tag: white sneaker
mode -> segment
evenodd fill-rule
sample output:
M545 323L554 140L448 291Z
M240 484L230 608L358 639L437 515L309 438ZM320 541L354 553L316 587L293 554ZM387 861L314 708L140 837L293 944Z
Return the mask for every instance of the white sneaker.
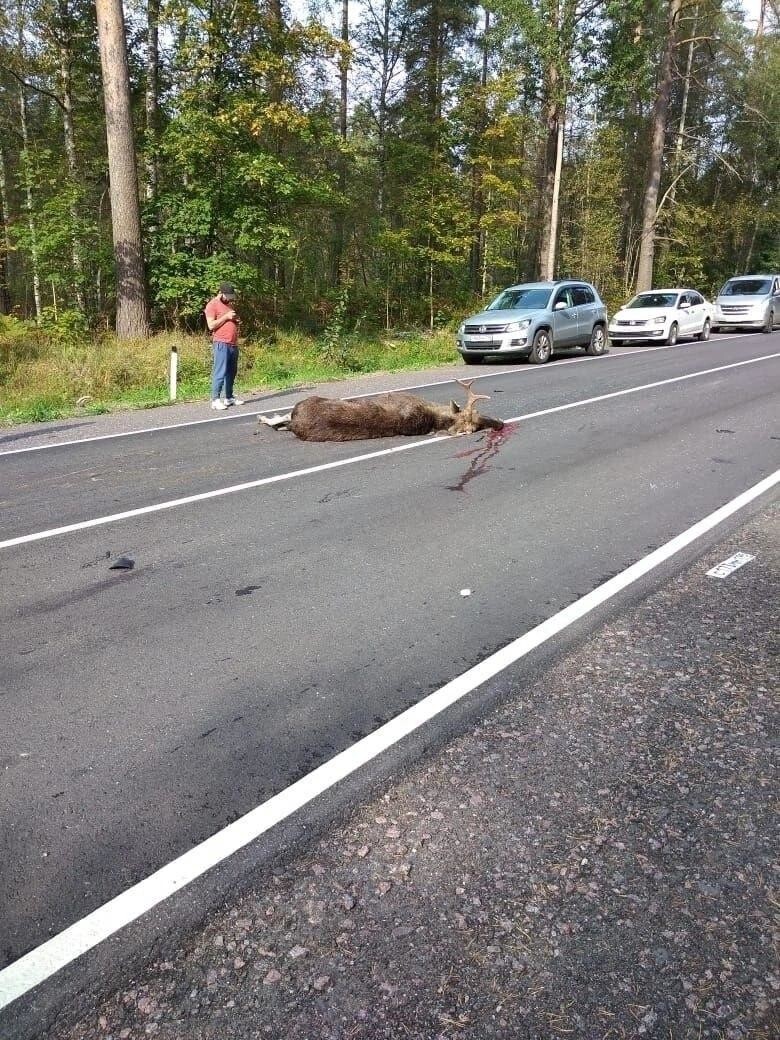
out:
M228 406L232 405L236 405L240 406L245 404L244 400L233 397L229 397L231 398L226 398L226 403Z
M226 402L219 398L211 401L211 410L226 410L228 406Z

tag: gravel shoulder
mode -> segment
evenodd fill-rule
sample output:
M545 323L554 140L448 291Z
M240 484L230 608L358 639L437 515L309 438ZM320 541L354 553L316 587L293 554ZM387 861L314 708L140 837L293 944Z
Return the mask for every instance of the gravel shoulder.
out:
M529 686L518 686L498 710L395 781L283 867L257 876L248 892L209 916L201 930L158 952L145 968L75 1025L65 1012L46 1040L251 1040L384 1040L438 1038L766 1038L780 1035L776 942L778 938L773 740L778 685L776 651L780 510L767 508L676 578L597 632ZM757 558L723 580L706 576L707 569L739 549Z

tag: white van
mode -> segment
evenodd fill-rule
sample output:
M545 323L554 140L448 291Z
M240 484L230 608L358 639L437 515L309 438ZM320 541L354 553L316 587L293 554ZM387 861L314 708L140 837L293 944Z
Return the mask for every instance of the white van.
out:
M721 289L715 301L715 308L713 330L722 329L726 327L745 328L759 328L766 333L772 332L776 325L780 325L780 274L757 274L731 278Z

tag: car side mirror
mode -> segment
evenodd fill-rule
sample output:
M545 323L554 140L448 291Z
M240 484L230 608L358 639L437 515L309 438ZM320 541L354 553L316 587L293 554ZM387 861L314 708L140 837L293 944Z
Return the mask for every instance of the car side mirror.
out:
M680 310L681 309L689 309L690 305L687 301L683 301L678 305Z
M565 300L560 300L555 303L553 310L557 311L560 310L567 309L568 305Z

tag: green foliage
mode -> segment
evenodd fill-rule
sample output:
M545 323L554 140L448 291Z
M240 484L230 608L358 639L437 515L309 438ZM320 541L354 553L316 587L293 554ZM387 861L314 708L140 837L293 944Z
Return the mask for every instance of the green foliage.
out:
M554 101L565 114L565 142L560 204L558 272L592 279L613 307L633 289L647 154L647 135L666 23L663 0L497 0L486 7L469 0L400 0L390 5L386 23L365 5L357 5L350 48L344 49L335 24L291 18L286 6L243 0L210 8L172 0L162 6L159 114L155 127L146 127L145 7L128 7L128 41L144 220L144 249L155 325L171 331L200 329L204 304L223 279L239 285L245 333L297 327L324 334L310 364L331 370L356 365L354 328L439 327L512 281L539 276L539 250L546 230ZM34 274L42 297L41 327L23 326L27 357L59 342L69 388L85 383L94 404L107 386L164 400L164 378L146 382L107 350L102 332L113 322L114 264L94 5L87 0L45 1L29 7L21 45L13 24L13 4L0 20L0 147L6 187L0 215L0 260L10 239L9 284L0 304L27 318L34 316ZM736 271L779 266L778 198L780 45L771 4L760 40L745 27L736 2L701 0L683 7L660 193L663 200L657 224L656 281L686 281L708 291ZM63 69L70 75L75 157L64 151ZM337 75L344 60L350 65L347 132L342 137ZM5 326L0 378L12 378L19 339ZM85 370L81 349L92 328L106 371ZM192 356L184 383L195 393L206 386L202 359ZM267 356L277 379L298 370L276 347ZM18 79L24 80L30 148L22 145ZM146 190L147 163L156 160L156 190ZM53 387L47 408L70 407L71 390L60 405Z
M86 336L89 330L89 323L85 314L75 309L69 309L58 311L51 307L47 307L43 309L40 326L52 341L56 343L64 343L81 339Z
M329 317L320 341L320 353L326 364L344 367L348 365L348 355L344 336L347 306L349 294L349 287L345 285L337 293L334 306Z

